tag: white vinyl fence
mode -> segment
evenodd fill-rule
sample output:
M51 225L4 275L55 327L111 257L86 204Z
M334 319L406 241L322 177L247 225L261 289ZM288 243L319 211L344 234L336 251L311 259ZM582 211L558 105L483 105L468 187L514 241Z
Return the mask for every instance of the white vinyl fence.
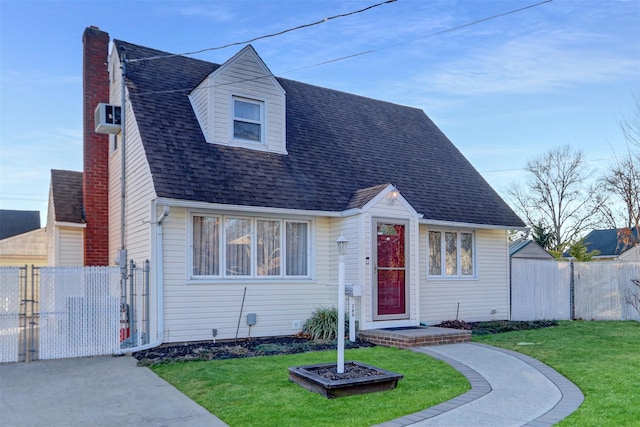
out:
M28 362L36 360L105 355L117 353L122 349L133 349L149 342L148 294L149 290L149 264L146 260L141 268L129 260L124 281L120 267L0 267L0 362Z
M632 282L632 279L640 279L640 262L590 262L586 263L521 259L513 258L511 269L511 320L541 320L546 319L565 320L573 318L600 320L640 320L638 312L626 302L626 294L640 291Z
M19 360L20 312L20 268L16 267L0 267L0 363L7 362L15 362Z
M629 292L639 292L640 288L632 284L632 279L640 279L640 262L592 262L588 263L577 263L574 276L575 286L575 318L599 320L640 320L640 315L631 305L626 302L626 297Z
M40 268L40 278L39 359L52 359L112 354L120 349L119 333L120 323L120 269L116 267L73 267L63 268Z

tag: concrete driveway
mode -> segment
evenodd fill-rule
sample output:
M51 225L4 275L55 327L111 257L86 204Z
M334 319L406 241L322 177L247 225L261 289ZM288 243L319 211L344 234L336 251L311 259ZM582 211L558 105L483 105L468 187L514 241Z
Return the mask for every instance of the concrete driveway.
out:
M98 357L44 361L29 363L0 364L0 425L8 427L39 427L43 426L56 427L90 426L101 427L123 426L150 427L176 426L195 427L227 426L223 422L187 397L145 367L136 367L136 360L129 356L118 357L104 356Z

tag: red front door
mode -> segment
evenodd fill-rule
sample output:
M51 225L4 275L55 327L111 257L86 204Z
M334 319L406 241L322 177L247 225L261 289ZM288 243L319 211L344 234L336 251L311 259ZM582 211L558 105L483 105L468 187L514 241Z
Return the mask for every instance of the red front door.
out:
M374 304L377 319L399 319L408 317L407 304L406 267L406 259L405 254L406 250L405 233L406 225L402 224L378 221L376 227L377 252L375 269L376 281L376 288Z

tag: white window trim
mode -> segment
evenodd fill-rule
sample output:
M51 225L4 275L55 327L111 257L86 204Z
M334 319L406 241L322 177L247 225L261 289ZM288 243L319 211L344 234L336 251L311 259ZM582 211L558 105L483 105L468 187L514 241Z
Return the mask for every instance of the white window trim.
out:
M307 282L313 279L315 272L315 265L313 264L315 243L315 232L314 221L309 218L297 218L286 216L267 216L263 215L257 216L252 216L245 213L193 211L189 213L187 227L188 233L187 258L187 281L191 283L199 283L204 282L208 283L223 282L227 283L236 281L257 282L273 281L300 282ZM280 275L257 275L257 220L280 221L281 225L280 236L281 252L286 254L286 223L302 223L307 224L307 275L286 275L286 257L281 257ZM220 235L218 240L220 259L220 275L193 275L193 221L196 216L211 217L218 217L220 221ZM251 275L226 275L226 229L225 222L227 218L242 219L247 219L251 221Z
M267 135L266 130L267 125L266 120L266 112L267 104L266 100L250 96L243 95L235 93L230 93L229 109L230 107L229 139L232 145L256 149L256 146L267 146L266 135ZM248 123L260 124L260 140L257 141L236 137L234 133L234 123L236 120L234 104L235 99L248 103L256 104L260 106L260 122L242 118L240 121L244 121Z
M446 280L478 280L478 275L477 261L478 257L476 232L474 230L446 228L430 228L427 230L426 253L426 266L427 276L429 279ZM444 237L446 232L452 232L457 233L456 241L457 255L457 264L458 274L454 275L445 275L446 265L446 240ZM438 275L432 275L430 272L430 253L429 232L441 232L440 244L441 266L441 273ZM461 259L462 255L461 246L461 237L462 233L472 234L472 261L473 275L461 275L462 264Z

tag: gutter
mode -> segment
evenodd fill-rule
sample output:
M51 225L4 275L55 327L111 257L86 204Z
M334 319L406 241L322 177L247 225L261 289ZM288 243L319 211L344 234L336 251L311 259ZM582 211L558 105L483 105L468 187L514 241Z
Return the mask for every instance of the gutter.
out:
M156 304L157 320L156 340L152 342L139 346L120 349L114 353L117 355L123 355L156 347L163 344L164 316L163 299L164 301L163 292L163 260L162 256L163 252L163 241L162 224L169 215L170 211L170 207L165 205L161 216L154 222L156 235L155 255L157 300ZM154 214L157 210L157 201L153 200L151 209Z
M528 232L529 228L525 226L511 226L503 225L481 224L438 220L422 219L419 220L419 224L448 227L464 228L485 229L493 229L514 230L518 230Z

